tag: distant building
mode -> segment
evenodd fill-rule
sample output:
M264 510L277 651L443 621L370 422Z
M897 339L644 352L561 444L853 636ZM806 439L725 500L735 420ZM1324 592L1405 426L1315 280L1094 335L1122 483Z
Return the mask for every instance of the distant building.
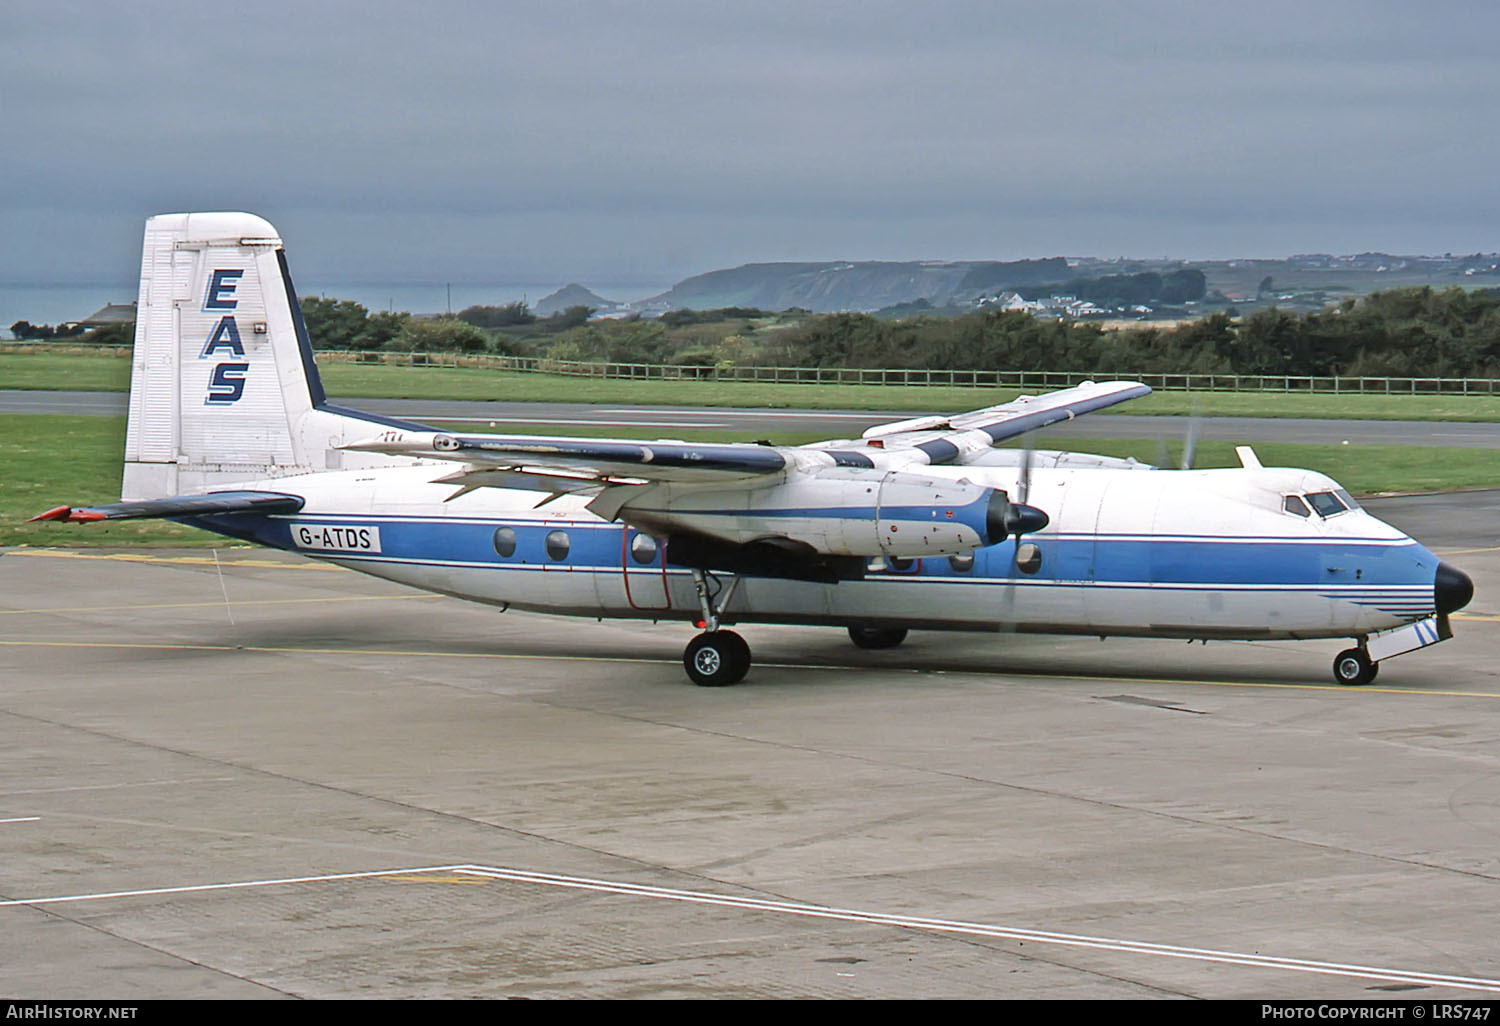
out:
M1038 301L1028 301L1015 292L1005 292L998 296L982 297L977 301L977 306L995 308L1005 311L1022 311L1036 313L1047 309L1046 304Z
M73 323L86 329L92 329L121 324L133 324L136 319L136 302L125 304L108 304L87 318Z

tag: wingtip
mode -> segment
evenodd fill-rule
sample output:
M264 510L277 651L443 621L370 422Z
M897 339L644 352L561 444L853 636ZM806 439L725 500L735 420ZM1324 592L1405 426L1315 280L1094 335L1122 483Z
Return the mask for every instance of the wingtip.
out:
M64 505L49 510L31 518L27 522L67 520L72 511L72 507Z
M52 509L30 519L26 522L55 521L88 522L107 519L105 514L85 509L77 509L64 505Z

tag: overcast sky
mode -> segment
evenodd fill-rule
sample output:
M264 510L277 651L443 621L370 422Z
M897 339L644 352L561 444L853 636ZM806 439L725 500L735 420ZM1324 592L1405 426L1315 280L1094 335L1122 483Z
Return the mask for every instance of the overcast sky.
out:
M768 260L1021 258L1055 255L1226 257L1317 251L1467 252L1500 250L1497 185L1500 5L1492 2L1065 2L574 2L141 2L115 4L0 0L0 226L0 281L134 280L143 219L152 212L243 208L278 226L300 281L671 281L702 270Z

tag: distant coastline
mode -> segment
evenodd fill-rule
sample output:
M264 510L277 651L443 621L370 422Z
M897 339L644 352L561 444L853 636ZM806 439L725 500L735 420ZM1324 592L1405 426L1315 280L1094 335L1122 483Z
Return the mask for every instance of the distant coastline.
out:
M107 304L131 303L137 299L137 284L132 278L123 280L49 284L45 283L0 282L0 333L20 319L36 324L55 324L82 319ZM424 314L441 314L447 310L448 290L447 283L339 282L296 281L299 293L359 302L372 312L390 310ZM567 283L560 281L505 283L452 283L452 309L455 313L471 305L502 305L525 298L531 304ZM607 281L593 288L599 294L626 301L657 295L672 288L673 282L641 283L611 283Z
M1216 311L1239 314L1270 306L1305 313L1374 292L1419 287L1500 288L1500 254L1404 256L1373 252L1349 255L1303 254L1286 257L1203 260L1056 257L1013 261L836 261L817 263L756 263L698 273L676 282L576 277L570 282L394 282L297 279L300 295L358 302L371 313L390 311L422 316L523 302L531 306L564 288L602 298L601 313L654 317L672 309L706 310L733 307L785 310L877 312L886 317L955 314L979 308L1034 309L1070 317L1190 319ZM55 325L80 320L106 305L134 302L136 283L123 280L68 283L0 282L0 333L17 321ZM1198 284L1185 301L1102 300L1073 309L1064 300L1088 298L1091 281L1115 282L1141 275L1165 278L1191 272Z

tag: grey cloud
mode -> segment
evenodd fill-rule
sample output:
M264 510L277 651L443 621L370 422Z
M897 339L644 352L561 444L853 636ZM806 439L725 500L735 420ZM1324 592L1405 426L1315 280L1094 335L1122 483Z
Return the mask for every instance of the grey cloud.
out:
M481 260L511 275L539 267L570 276L647 266L671 275L760 259L1014 257L1071 253L1276 254L1308 249L1470 250L1496 247L1490 103L1500 77L1489 51L1500 13L1478 4L1278 3L1243 6L1170 3L755 3L258 4L252 7L161 2L125 5L33 5L10 14L0 49L0 116L12 153L0 166L0 217L34 241L0 255L0 279L132 268L141 218L164 209L244 207L269 215L330 275L457 274Z

